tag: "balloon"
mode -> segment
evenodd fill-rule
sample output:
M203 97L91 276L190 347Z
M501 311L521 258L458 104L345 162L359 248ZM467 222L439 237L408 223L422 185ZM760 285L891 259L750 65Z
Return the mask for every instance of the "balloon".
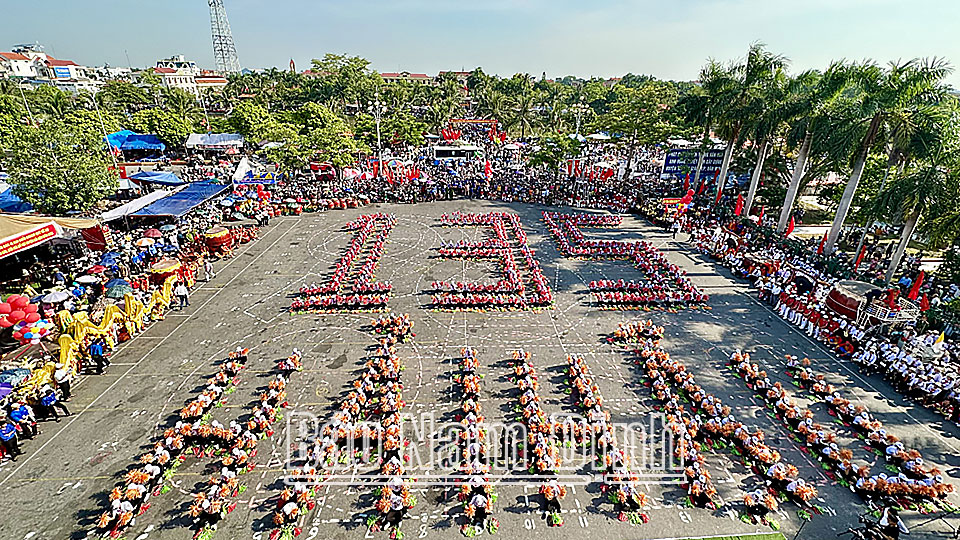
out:
M30 323L33 323L39 321L40 317L41 316L37 313L33 312L34 313L28 313L26 316L25 320Z
M14 332L13 335L14 339L20 340L23 336L24 335L20 332Z
M14 323L10 319L6 318L0 318L0 328L7 328L12 327Z
M34 313L38 312L38 306L35 304L29 304L25 306L24 305L23 310L24 312L29 314L30 313Z
M4 303L0 303L0 314L8 314L12 311L12 307L9 303L3 302Z
M33 334L29 332L27 332L23 334L23 336L24 338L29 339L33 338Z
M13 300L8 299L8 301L12 307L17 308L22 308L29 304L29 299L23 296L19 296Z
M34 345L35 345L40 343L40 339L33 339L29 342Z
M7 318L13 322L18 322L22 320L26 315L23 311L18 309L18 310L13 311L9 314Z

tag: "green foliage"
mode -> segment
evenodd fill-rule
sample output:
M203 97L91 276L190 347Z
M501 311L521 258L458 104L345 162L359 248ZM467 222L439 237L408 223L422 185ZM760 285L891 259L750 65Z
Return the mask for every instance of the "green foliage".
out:
M68 124L54 120L49 120L37 127L24 128L19 131L17 144L11 146L8 164L11 184L16 195L36 208L39 212L57 215L76 210L86 211L105 196L111 194L116 190L118 183L116 175L107 169L112 163L106 151L100 131L87 129L79 122Z
M131 120L132 128L139 133L154 134L168 147L178 147L183 145L189 134L193 132L193 126L172 113L159 108L145 109L134 113Z
M120 112L133 113L152 104L153 100L146 90L129 82L123 81L109 81L96 93L96 98L101 109L108 109Z
M565 135L559 135L554 137L548 137L541 140L540 147L531 154L530 159L530 165L534 167L543 166L548 170L552 170L556 179L559 176L560 166L564 161L573 157L579 154L580 146L580 142Z

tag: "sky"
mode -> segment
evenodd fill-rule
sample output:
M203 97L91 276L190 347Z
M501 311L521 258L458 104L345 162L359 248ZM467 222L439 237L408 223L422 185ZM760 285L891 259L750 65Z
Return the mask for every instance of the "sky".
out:
M826 67L831 60L875 60L882 63L919 57L942 56L958 67L947 82L960 89L960 1L956 0L339 0L224 0L243 68L286 67L293 58L299 71L309 67L310 60L331 52L363 56L380 72L409 71L434 75L441 70L471 70L480 65L485 72L508 76L519 72L556 78L565 75L615 77L629 72L676 80L694 80L708 57L724 61L743 57L750 43L758 41L788 58L792 71ZM205 67L214 67L207 5L204 0L42 0L0 0L0 50L8 50L15 44L40 42L50 55L93 66L104 64L143 67L174 54L182 54Z

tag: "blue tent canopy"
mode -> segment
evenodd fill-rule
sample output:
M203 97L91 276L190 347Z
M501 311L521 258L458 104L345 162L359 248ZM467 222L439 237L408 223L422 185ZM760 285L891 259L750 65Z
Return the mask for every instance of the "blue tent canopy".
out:
M142 171L130 176L130 179L142 184L155 184L167 186L179 186L187 183L171 172L161 171Z
M108 134L105 138L106 142L112 147L120 149L129 136L135 135L135 132L128 130L123 130Z
M120 147L120 149L124 151L129 150L158 150L163 151L167 147L158 139L156 135L148 135L132 134L127 136Z
M230 188L230 186L217 184L209 182L195 182L180 191L163 198L130 215L139 217L158 216L168 216L181 217L200 204Z
M10 185L5 183L0 183L0 211L8 213L20 213L32 211L33 209L32 205L23 201L13 193Z

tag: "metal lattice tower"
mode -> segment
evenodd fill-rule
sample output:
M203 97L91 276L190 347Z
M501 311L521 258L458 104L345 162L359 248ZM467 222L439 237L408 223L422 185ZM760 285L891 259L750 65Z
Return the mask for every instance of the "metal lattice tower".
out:
M212 41L215 60L219 70L229 73L239 72L241 68L224 5L223 0L208 0L210 12Z

